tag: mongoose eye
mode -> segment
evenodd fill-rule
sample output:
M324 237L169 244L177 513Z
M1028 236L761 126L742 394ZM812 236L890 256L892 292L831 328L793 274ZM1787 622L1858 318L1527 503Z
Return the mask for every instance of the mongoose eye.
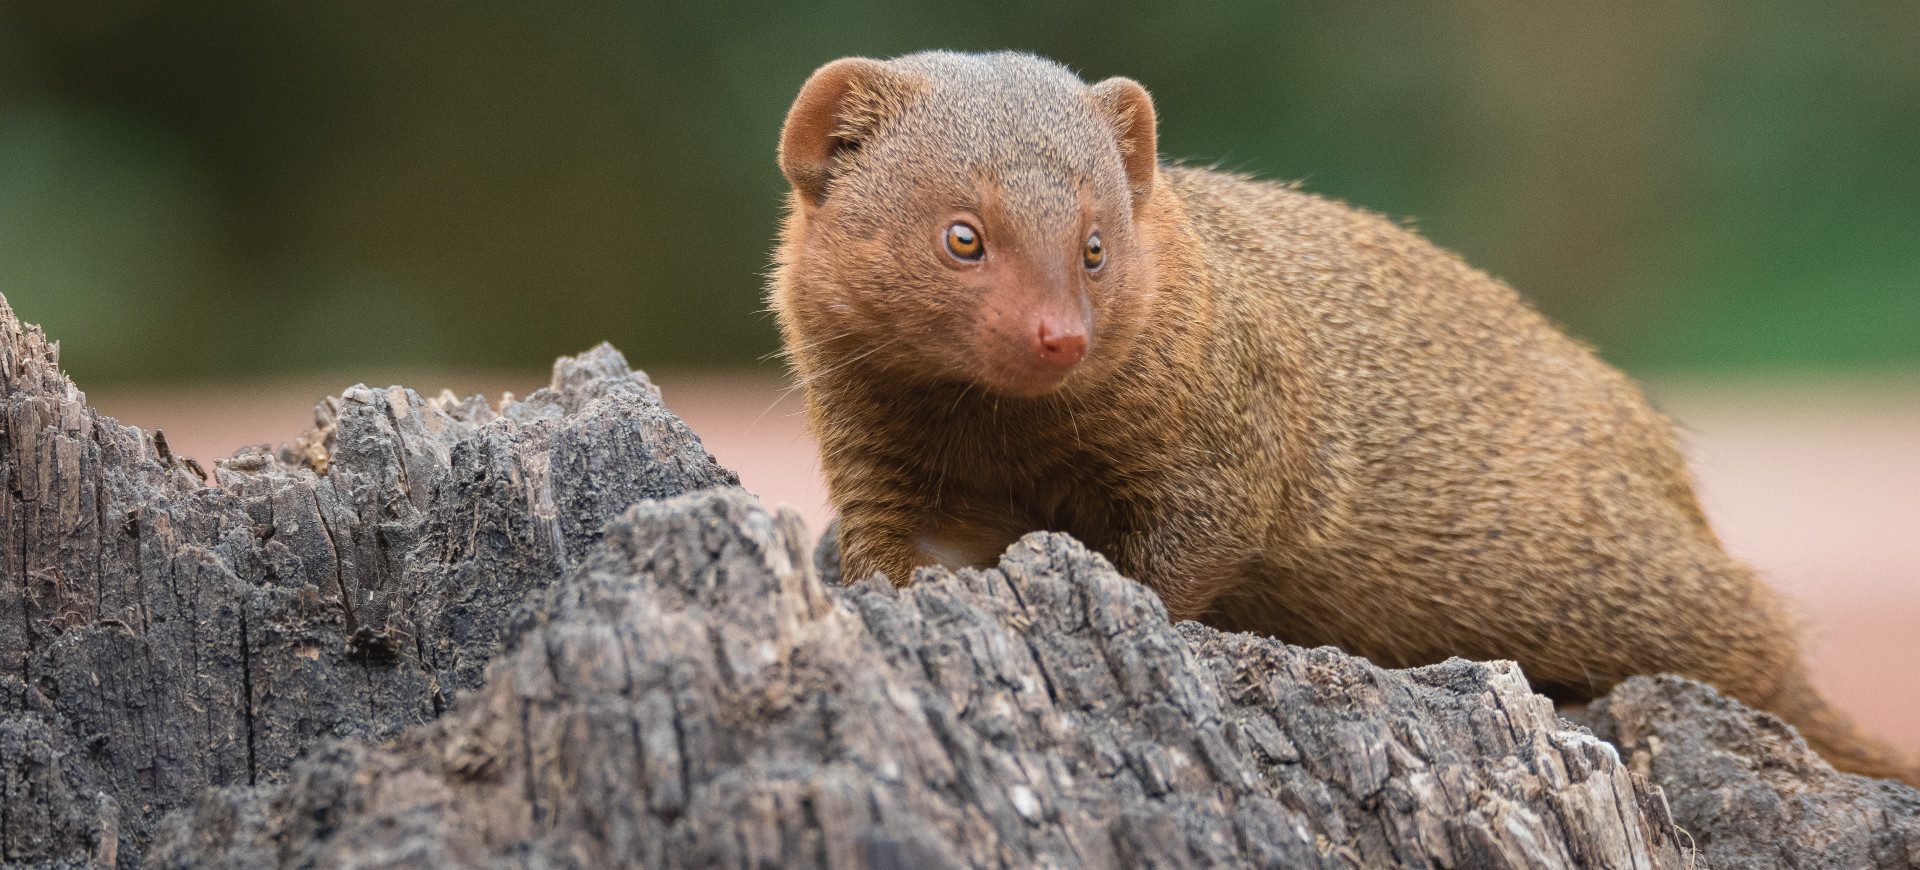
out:
M979 260L985 251L977 229L964 222L955 222L947 228L945 235L945 244L949 253L957 259L970 262Z
M1087 240L1083 249L1083 262L1086 268L1091 271L1100 269L1104 262L1105 251L1102 241L1098 233L1093 233Z

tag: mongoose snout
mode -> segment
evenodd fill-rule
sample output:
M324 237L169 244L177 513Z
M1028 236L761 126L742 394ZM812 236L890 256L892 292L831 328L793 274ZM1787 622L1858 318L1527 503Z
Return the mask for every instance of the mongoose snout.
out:
M972 339L983 358L978 378L986 388L1012 397L1040 396L1057 388L1088 353L1091 309L1084 293L1060 280L1016 278L1002 286L988 287L983 298L979 331Z

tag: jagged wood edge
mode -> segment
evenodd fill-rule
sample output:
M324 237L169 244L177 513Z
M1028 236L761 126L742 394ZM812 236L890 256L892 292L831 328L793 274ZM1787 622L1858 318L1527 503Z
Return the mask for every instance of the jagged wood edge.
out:
M0 861L34 863L67 859L137 865L160 816L209 787L273 781L322 738L387 738L442 713L458 691L476 686L503 624L527 592L548 585L592 546L603 522L637 499L738 482L660 402L657 390L608 345L556 363L552 386L496 411L482 400L423 399L409 390L353 387L317 408L315 428L282 451L251 449L215 464L216 485L168 449L163 436L100 417L58 369L58 346L18 320L0 297L0 504L0 540L8 570L0 578L0 766L7 798L0 808Z

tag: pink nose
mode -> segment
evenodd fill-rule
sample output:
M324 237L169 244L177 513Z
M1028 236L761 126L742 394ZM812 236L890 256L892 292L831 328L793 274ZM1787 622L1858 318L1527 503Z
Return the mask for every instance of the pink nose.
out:
M1065 367L1077 364L1085 355L1088 343L1084 328L1051 323L1044 320L1037 325L1033 348L1036 358L1043 363Z

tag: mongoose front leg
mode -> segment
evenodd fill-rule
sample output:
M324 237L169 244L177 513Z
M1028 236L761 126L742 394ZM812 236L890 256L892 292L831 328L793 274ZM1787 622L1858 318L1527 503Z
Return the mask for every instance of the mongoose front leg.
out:
M843 515L840 531L843 575L849 582L865 579L875 570L882 571L896 586L908 585L917 567L933 566L951 569L992 566L1018 533L942 521L939 517L895 511L854 509Z
M920 562L921 555L914 543L915 518L908 512L869 506L848 505L842 508L839 530L841 573L844 582L851 584L863 581L878 571L896 586L906 586L911 580L913 570Z

